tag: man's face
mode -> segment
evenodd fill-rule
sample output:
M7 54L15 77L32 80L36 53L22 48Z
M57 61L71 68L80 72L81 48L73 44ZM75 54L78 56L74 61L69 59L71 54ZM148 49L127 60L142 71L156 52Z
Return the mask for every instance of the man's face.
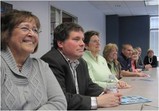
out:
M122 52L127 58L131 58L133 49L132 46L128 45L124 47L126 48L122 50Z
M63 53L66 57L72 60L75 60L79 58L83 55L85 45L83 41L84 39L84 33L81 31L71 31L69 34L68 40L67 38L64 42L63 40L63 42L59 41L58 44L59 47Z

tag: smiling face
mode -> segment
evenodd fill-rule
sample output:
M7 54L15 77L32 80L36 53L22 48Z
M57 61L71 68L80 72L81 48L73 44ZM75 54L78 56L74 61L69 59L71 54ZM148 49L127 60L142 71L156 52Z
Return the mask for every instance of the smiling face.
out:
M107 58L111 60L109 61L116 60L117 60L117 50L114 46L114 48L112 48L108 56L110 56Z
M128 58L131 58L133 49L134 48L130 45L126 45L123 47L126 47L122 49L122 53Z
M84 39L84 33L81 31L71 31L69 34L68 40L67 38L65 41L58 41L58 46L59 48L66 57L72 60L75 60L79 58L83 55L85 45L83 41Z
M8 47L9 47L13 54L24 54L28 55L34 52L34 51L38 44L38 33L36 33L37 29L34 21L30 21L32 22L24 22L20 23L17 27L14 28L12 32L11 37L8 43Z
M133 61L138 60L138 52L133 52L131 58L131 60L135 60Z

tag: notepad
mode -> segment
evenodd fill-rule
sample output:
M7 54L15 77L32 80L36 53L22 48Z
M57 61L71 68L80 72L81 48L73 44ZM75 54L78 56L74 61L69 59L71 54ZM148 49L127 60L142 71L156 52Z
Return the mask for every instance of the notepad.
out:
M150 102L152 101L147 98L140 96L123 96L121 100L121 104L124 105L131 104L144 103Z

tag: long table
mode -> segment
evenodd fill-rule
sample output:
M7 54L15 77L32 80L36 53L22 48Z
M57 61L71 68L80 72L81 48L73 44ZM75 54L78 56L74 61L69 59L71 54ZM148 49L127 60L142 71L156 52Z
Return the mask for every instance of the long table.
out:
M127 89L119 89L119 90L123 95L124 96L131 96L133 95L142 96L151 100L153 102L145 103L146 104L140 103L136 104L124 105L120 105L116 107L108 108L100 108L97 110L106 110L113 111L111 110L118 111L116 110L125 111L131 111L129 110L141 111L142 108L142 111L155 111L159 110L159 105L158 101L159 95L158 97L159 87L158 83L159 77L159 67L157 68L153 68L148 71L145 71L143 72L150 75L150 77L123 77L122 80L126 82L132 86L131 88Z

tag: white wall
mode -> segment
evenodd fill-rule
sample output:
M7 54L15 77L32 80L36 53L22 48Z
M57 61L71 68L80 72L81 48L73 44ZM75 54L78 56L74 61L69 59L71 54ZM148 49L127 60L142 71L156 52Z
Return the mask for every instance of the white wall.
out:
M40 57L48 51L49 51L51 47L50 42L51 44L50 31L50 5L51 5L57 8L64 10L69 13L77 17L78 17L78 23L83 27L85 31L90 30L95 30L99 32L100 34L101 47L101 51L100 53L102 54L103 47L104 47L106 42L105 33L105 15L86 1L50 1L52 2L46 1L7 1L7 3L13 4L13 8L15 9L22 10L26 10L30 11L34 14L40 19L42 29L41 27L41 29L42 31L39 36L39 47L38 51L34 54L32 55L35 57Z
M103 49L106 43L106 35L105 37L106 33L105 30L106 26L105 21L105 15L100 11L89 3L90 2L84 1L53 1L55 2L50 2L50 6L51 5L57 8L64 10L69 13L77 17L78 17L78 24L82 26L83 27L85 31L92 30L98 31L100 34L101 49L100 53L102 54Z

